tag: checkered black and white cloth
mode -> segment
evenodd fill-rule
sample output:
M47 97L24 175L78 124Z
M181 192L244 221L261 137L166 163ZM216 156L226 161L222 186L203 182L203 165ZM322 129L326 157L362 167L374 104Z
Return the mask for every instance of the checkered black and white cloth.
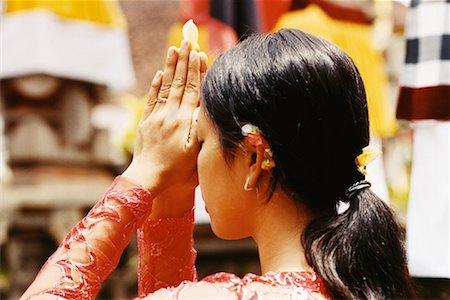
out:
M411 188L409 194L407 224L407 249L409 270L412 276L436 278L450 278L450 226L449 219L450 209L449 170L450 104L450 0L412 0L412 5L408 15L406 27L407 50L404 70L402 74L397 116L402 119L413 120L414 128L412 169L411 174Z
M427 119L450 120L450 4L450 0L412 0L406 23L406 55L405 64L400 83L401 87L397 113L398 118L412 120Z

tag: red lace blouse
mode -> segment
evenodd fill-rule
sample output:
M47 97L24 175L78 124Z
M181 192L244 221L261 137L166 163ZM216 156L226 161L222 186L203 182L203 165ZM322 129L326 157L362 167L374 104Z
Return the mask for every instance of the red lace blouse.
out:
M76 225L42 268L31 286L21 298L26 299L94 299L102 282L115 268L125 247L134 232L138 230L139 267L139 299L186 299L196 293L201 296L203 292L212 295L227 295L227 299L266 299L276 297L280 299L305 299L324 298L325 292L318 276L311 272L271 272L261 276L249 273L242 279L230 273L217 273L198 281L194 263L196 255L193 245L193 211L187 212L183 218L149 219L145 217L151 214L152 196L148 191L118 176L111 186L83 220Z

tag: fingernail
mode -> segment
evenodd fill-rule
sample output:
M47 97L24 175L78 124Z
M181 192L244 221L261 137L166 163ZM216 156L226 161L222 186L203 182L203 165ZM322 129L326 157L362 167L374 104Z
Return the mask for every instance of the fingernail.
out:
M189 59L192 60L196 59L198 55L197 51L194 50L190 52L190 54Z

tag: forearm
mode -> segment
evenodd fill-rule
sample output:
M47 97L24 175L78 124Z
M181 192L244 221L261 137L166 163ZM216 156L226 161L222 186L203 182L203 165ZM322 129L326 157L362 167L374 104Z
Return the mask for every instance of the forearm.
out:
M41 270L35 280L22 297L22 299L35 298L45 298L52 295L68 299L94 299L102 282L115 268L123 251L132 235L150 213L152 203L150 193L142 188L137 186L123 178L118 177L100 200L92 209L86 217L75 226Z
M155 200L163 200L154 203L152 216L146 220L138 230L139 274L139 294L141 297L153 292L161 288L177 286L184 280L197 281L197 273L195 267L196 252L194 248L193 234L194 222L193 192L187 193L179 193L177 203L191 203L186 207L175 205L180 209L176 212L172 209L167 210L164 204L175 199L168 199L168 195Z

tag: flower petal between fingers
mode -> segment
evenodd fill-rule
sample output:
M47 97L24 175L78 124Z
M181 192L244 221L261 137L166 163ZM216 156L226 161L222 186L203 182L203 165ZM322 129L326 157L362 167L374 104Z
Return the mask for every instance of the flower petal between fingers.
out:
M198 35L199 35L197 26L195 24L191 18L190 20L185 23L183 27L182 32L184 40L188 41L193 49L197 50L199 49L198 40Z

